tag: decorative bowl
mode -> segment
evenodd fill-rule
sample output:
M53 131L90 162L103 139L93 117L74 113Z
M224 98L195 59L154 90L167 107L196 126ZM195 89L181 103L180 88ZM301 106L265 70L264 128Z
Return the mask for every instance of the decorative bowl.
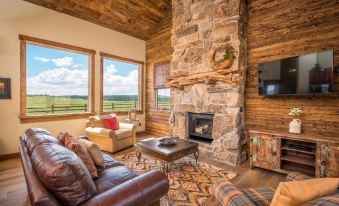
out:
M159 140L159 145L162 146L171 146L176 144L177 142L175 137L171 136L166 136L168 137L164 137Z

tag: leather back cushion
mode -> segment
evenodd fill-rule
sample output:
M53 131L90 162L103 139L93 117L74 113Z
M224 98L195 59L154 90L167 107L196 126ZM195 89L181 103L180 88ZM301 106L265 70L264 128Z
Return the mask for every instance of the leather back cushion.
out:
M37 134L33 136L30 136L26 141L26 145L28 149L29 152L32 153L36 146L40 145L41 144L48 143L59 144L59 143L56 138L53 137L49 135L43 134Z
M52 134L48 131L44 129L40 128L30 128L26 130L24 134L27 138L36 134L43 134L50 135Z
M55 194L63 205L77 205L97 194L96 187L86 167L80 158L73 152L51 140L47 140L37 145L36 145L30 153L33 166L40 180L51 192ZM30 142L36 142L40 141L44 135L38 134L29 138ZM44 136L48 139L51 138Z

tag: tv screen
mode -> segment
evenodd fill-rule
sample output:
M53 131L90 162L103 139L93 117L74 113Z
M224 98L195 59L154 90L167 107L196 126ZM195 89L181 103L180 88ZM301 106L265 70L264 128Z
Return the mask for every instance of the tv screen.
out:
M333 50L326 51L323 51L279 60L265 63L259 65L259 94L267 96L285 95L324 94L331 93L333 90L334 80L333 57Z

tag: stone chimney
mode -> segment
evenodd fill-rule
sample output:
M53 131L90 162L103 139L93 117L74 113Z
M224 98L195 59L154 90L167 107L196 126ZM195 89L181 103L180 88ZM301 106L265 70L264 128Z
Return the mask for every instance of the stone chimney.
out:
M238 84L232 85L218 81L214 84L204 83L198 83L186 86L182 88L171 88L171 110L172 130L173 134L184 139L188 138L187 121L187 112L202 113L214 113L212 134L213 140L210 144L200 143L200 154L205 155L209 158L235 165L239 165L246 160L246 138L244 125L244 106L245 74L247 62L246 15L245 0L208 0L204 1L188 0L172 0L173 17L172 21L172 45L174 49L172 57L171 69L170 73L171 77L177 77L183 75L191 75L209 71L213 71L210 61L210 57L214 50L227 44L231 45L235 50L235 59L231 67L240 69L238 75L243 77Z

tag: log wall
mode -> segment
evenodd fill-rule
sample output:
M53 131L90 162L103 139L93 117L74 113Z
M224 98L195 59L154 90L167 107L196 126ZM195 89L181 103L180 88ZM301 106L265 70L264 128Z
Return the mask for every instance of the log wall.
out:
M257 70L258 64L289 57L330 49L334 49L334 64L339 66L339 5L338 1L330 0L320 0L316 1L312 0L281 0L277 1L257 0L250 0L248 4L248 60L246 98L245 110L246 114L246 129L264 129L288 131L288 125L291 119L288 115L289 109L296 106L302 107L305 113L301 119L303 123L302 129L306 133L335 136L339 136L339 73L335 73L335 82L336 92L332 96L304 97L287 97L265 98L258 95L258 77Z
M153 78L153 68L154 64L164 61L171 60L173 50L171 46L171 36L172 20L172 16L170 15L163 20L159 26L156 31L146 42L146 132L148 132L157 135L167 135L170 133L168 120L170 113L168 112L164 112L156 111L155 100L155 94Z

